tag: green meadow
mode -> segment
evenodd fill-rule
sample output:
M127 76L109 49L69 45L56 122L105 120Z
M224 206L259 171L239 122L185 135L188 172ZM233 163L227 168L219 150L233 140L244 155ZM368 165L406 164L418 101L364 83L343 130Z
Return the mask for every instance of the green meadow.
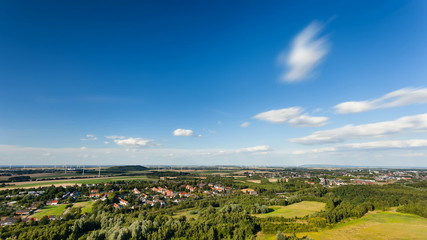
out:
M325 207L325 203L312 201L304 201L297 203L286 206L272 206L268 208L270 208L274 210L274 211L268 213L262 214L255 214L254 216L262 218L269 217L283 217L287 218L302 217L312 214L321 210Z
M92 205L93 205L95 201L87 201L85 202L78 202L73 204L73 208L79 208L79 207L81 208L81 212L82 214L85 213L90 213L92 210Z
M181 216L185 216L187 218L196 218L198 215L198 211L200 211L196 208L189 208L181 210L175 212L173 217L176 218L180 217Z
M67 205L65 204L60 204L62 205L58 205L46 206L41 209L37 210L37 212L32 216L38 219L40 219L44 216L54 215L57 216L61 216L65 210Z

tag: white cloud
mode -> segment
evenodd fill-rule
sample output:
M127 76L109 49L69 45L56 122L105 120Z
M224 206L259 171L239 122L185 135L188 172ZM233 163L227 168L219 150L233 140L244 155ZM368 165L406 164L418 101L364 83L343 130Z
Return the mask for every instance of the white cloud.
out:
M343 142L350 139L356 139L376 137L381 137L395 134L425 130L427 130L427 114L423 114L403 117L395 120L359 125L349 125L339 128L321 131L317 131L310 135L305 137L290 139L291 142L296 143L309 145L316 144L334 143Z
M86 134L86 137L81 139L83 141L93 141L97 140L97 137L95 135L91 134Z
M87 148L88 147L83 147L85 146L79 148L82 150L86 150Z
M404 157L426 157L427 155L426 153L413 152L411 153L405 153L399 154L399 156Z
M239 153L246 152L265 152L270 150L270 146L266 145L259 145L261 146L257 146L251 147L243 148L235 150L235 152Z
M205 152L201 152L198 154L203 155L210 155L214 156L223 155L234 155L242 153L261 154L266 154L271 151L271 147L267 145L260 145L258 146L250 147L235 149L223 150L223 149L212 151Z
M288 122L290 125L298 127L316 127L323 126L327 123L328 119L327 117L312 117L305 114L304 114L297 117L290 119Z
M367 142L361 143L345 144L337 146L338 147L321 148L305 150L296 150L291 153L297 155L301 154L314 153L330 152L360 150L376 150L399 149L406 149L423 147L427 147L427 139L411 139L409 140L393 140L383 141Z
M376 109L397 107L402 106L408 105L415 104L427 103L427 88L404 88L389 93L379 98L371 100L365 101L353 101L345 102L338 104L333 107L336 109L336 113L345 114L352 113L356 113L368 111Z
M427 140L423 139L411 139L409 140L396 140L382 141L370 142L360 143L346 144L344 147L351 149L379 149L400 148L410 148L423 147L427 147Z
M244 122L240 124L240 127L245 128L249 127L251 124L250 122Z
M173 131L173 135L176 136L195 136L195 135L193 131L194 130L186 129L177 129Z
M327 37L324 36L320 37L318 36L323 28L322 24L315 21L310 24L294 38L291 49L289 54L283 53L279 56L280 63L284 65L284 68L288 70L282 74L281 79L286 82L294 82L303 80L309 77L315 67L319 64L329 51L329 45Z
M115 135L111 136L105 136L105 138L110 139L124 139L127 137L123 136L118 136Z
M115 143L118 145L125 147L128 149L144 148L145 147L152 146L156 145L154 141L150 139L138 138L134 138L130 137L132 138L119 139L115 139L114 142Z
M325 125L329 119L326 117L313 117L308 115L304 113L303 109L299 107L290 107L292 108L287 108L272 110L260 113L254 116L253 118L269 122L276 123L287 123L295 127L316 127Z
M291 153L295 155L300 155L310 153L316 153L329 152L333 152L337 151L337 149L333 147L329 148L320 148L316 149L302 150L296 150Z

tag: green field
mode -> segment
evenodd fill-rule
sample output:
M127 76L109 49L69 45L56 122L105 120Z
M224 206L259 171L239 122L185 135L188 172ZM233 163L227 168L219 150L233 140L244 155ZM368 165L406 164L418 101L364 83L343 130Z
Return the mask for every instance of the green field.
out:
M176 212L175 211L173 217L176 218L180 217L181 216L185 216L187 218L195 218L199 215L198 214L194 214L194 211L198 211L198 209L194 208L186 208L188 209L183 209Z
M92 205L93 205L95 201L89 201L85 202L81 202L75 203L73 204L73 208L77 208L79 207L83 208L81 210L82 215L84 213L90 213L92 210Z
M98 178L90 179L73 179L57 181L51 181L53 182L45 181L37 182L25 184L21 184L3 187L4 188L16 188L33 187L46 186L52 184L93 184L110 182L117 181L123 181L140 180L153 181L158 179L151 178L144 176L138 176L136 177L120 177L104 178L96 179Z
M340 224L332 229L323 231L318 233L307 233L306 235L314 239L355 239L372 240L401 239L407 239L416 240L427 239L427 219L416 215L391 212L372 212L359 219L353 220L349 222Z
M59 216L61 216L65 210L67 205L66 204L62 204L60 205L46 206L41 209L40 209L32 216L38 219L40 219L44 216L54 215Z
M272 207L269 207L275 211L263 214L258 214L254 215L254 216L262 218L269 217L283 217L288 218L299 217L303 217L312 214L321 210L325 207L325 203L312 201L301 201L303 202L293 204L286 206L270 206Z
M416 215L391 212L371 212L359 219L352 220L348 222L339 224L332 229L328 229L318 232L300 233L296 235L300 237L307 236L315 240L333 240L337 239L344 240L384 240L395 239L422 240L427 239L427 219ZM259 233L257 236L257 240L274 240L276 235L277 234L265 234Z
M78 177L82 177L82 175L81 173L73 173L67 174L61 173L57 173L55 174L48 174L40 176L31 176L31 179L35 179L52 178L63 178ZM84 177L88 175L95 176L97 176L97 174L86 174Z

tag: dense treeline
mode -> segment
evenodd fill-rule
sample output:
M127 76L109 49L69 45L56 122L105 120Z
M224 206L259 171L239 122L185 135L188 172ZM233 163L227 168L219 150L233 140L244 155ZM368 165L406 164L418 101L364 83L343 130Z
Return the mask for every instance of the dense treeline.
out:
M401 212L410 213L422 216L427 218L427 200L422 200L424 201L413 202L409 203L398 208L397 210Z

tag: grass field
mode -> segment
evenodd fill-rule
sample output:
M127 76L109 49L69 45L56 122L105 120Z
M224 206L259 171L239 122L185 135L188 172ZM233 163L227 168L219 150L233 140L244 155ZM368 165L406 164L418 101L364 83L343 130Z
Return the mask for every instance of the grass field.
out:
M263 214L257 214L254 216L262 218L269 217L283 217L288 218L299 217L303 217L312 214L321 210L325 207L325 203L312 201L301 201L303 202L293 204L286 206L275 206L269 207L275 211Z
M40 209L32 216L38 219L40 219L44 216L54 215L59 216L61 216L65 210L67 205L66 204L62 204L60 205L46 206L41 209Z
M73 204L73 208L81 207L82 208L81 211L82 215L84 213L90 213L92 210L92 205L93 205L95 201L87 201L85 202L81 202L75 203Z
M353 220L349 222L338 225L332 229L316 233L307 233L306 235L316 240L317 239L355 239L372 240L401 239L405 239L418 240L427 239L427 219L416 215L391 212L372 212L359 219Z
M120 181L141 180L152 181L158 179L151 178L144 176L136 176L134 177L130 176L128 177L115 177L105 178L83 179L78 179L60 180L46 181L19 183L15 183L16 185L11 186L7 186L0 189L22 188L36 187L43 186L49 186L53 184L57 185L66 184L92 184L109 182L116 181Z
M392 212L372 212L359 219L352 220L345 223L339 224L333 228L318 232L300 233L296 235L300 237L307 236L315 240L333 240L337 239L344 240L387 240L392 239L396 240L400 239L417 240L422 240L427 239L427 219L416 215ZM274 240L276 235L277 234L265 234L259 233L257 236L257 240Z
M175 212L173 216L175 218L177 218L181 216L185 216L187 219L191 218L195 218L199 215L198 214L194 214L193 212L198 210L195 208L188 208L186 209L185 209Z

